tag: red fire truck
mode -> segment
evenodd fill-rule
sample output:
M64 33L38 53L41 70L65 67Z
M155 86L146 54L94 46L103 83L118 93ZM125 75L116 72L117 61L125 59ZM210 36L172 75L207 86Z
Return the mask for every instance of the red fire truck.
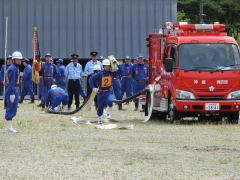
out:
M149 71L150 73L149 84L154 86L154 94L153 111L158 113L162 118L167 116L170 121L178 120L185 117L198 117L199 119L206 116L213 117L218 120L222 120L222 118L227 118L228 122L234 124L238 123L240 107L240 52L239 47L234 38L228 36L225 32L225 25L221 24L196 24L178 23L174 24L169 22L160 30L159 34L150 34L147 39L149 50Z

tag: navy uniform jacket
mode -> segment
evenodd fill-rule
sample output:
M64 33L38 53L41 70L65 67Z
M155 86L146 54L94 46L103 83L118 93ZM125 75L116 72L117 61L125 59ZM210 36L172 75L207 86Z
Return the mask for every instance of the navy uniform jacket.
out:
M50 63L46 62L45 61L42 65L41 72L42 70L42 76L45 77L57 77L59 74L59 72L55 64Z
M148 66L146 64L142 64L136 63L138 64L134 64L132 72L132 76L136 81L140 81L147 80L148 78Z
M47 104L48 106L51 101L52 103L60 98L64 95L66 95L65 91L61 88L59 87L55 88L57 89L50 89L48 92L48 97L46 103L47 101Z
M13 64L8 68L7 73L6 79L8 91L9 92L11 93L11 89L12 90L16 88L19 88L20 86L20 78L19 74L20 75L18 67L15 63Z
M0 79L3 83L4 79L4 75L5 67L6 66L6 70L9 70L7 69L11 66L10 65L2 65L0 75Z
M119 75L118 74L116 71L115 73L108 71L103 70L94 75L90 78L90 87L93 88L99 88L99 92L108 92L106 91L112 90L112 86L113 78L115 78Z
M121 64L119 67L121 71L121 77L126 77L131 78L132 76L133 66L130 62L129 64Z
M57 69L59 73L56 78L56 80L65 80L65 69L66 69L64 65L60 65L62 66L56 66Z
M32 82L32 69L31 65L28 64L24 69L23 75L22 78L24 84L28 84L27 83L31 84Z

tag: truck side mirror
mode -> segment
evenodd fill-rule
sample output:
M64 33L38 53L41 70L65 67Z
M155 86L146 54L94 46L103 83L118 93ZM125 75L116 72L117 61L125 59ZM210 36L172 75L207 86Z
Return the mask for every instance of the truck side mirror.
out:
M166 72L172 72L173 70L173 59L171 58L165 58L164 62L166 70Z

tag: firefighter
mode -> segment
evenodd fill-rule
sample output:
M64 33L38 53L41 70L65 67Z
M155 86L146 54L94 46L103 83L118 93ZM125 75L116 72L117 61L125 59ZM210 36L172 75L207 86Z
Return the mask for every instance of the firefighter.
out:
M120 65L121 73L122 77L121 75L121 81L122 95L123 98L124 94L125 92L126 94L126 96L129 97L132 95L132 71L133 65L131 64L131 60L129 56L126 56L124 64Z
M63 64L63 59L58 59L57 62L57 68L59 72L59 74L56 78L56 85L61 88L64 89L65 89L66 85L65 76L65 66Z
M93 51L93 52L90 53L91 57L91 59L86 65L84 71L84 73L88 75L87 80L87 96L89 96L90 95L92 91L89 84L89 80L93 73L93 69L95 65L99 65L102 66L101 63L102 62L99 62L97 58L98 52Z
M48 107L50 103L51 105L50 111L57 111L61 110L60 106L62 103L62 110L65 111L66 109L67 104L68 106L68 94L61 88L54 84L55 85L52 85L50 90L48 92L47 104L46 102L47 107Z
M9 55L7 58L6 65L4 64L4 66L3 64L1 68L0 79L3 83L4 82L4 78L5 66L6 66L6 70L7 70L9 66L13 63L12 56Z
M58 75L59 77L59 72L55 65L53 64L53 60L51 54L49 53L48 52L45 56L46 62L42 63L42 69L41 67L43 82L43 91L42 98L41 96L43 102L42 105L42 109L46 108L45 107L46 101L48 96L48 92L51 88L54 82L54 77L55 79Z
M4 70L7 70L11 65L13 62L12 57L10 54L7 58L6 62L6 66L5 64L4 65L3 64L1 68L0 79L1 80L3 87L2 85L3 89L2 87L2 92L4 92L4 87L6 83L5 84L4 79L6 71ZM4 108L6 108L6 102L7 104L6 95L5 97L4 104ZM4 68L6 67L6 69Z
M147 84L148 76L148 67L145 63L144 65L144 56L140 55L139 55L138 59L138 63L133 66L132 76L134 80L134 86L133 91L134 89L134 94L138 93L139 92L145 88ZM137 99L134 99L135 105L135 111L139 110L138 109L139 103L139 99L135 98Z
M10 65L6 73L6 94L7 102L5 118L4 132L9 133L17 133L18 131L12 128L12 119L16 116L18 105L19 97L20 77L19 67L23 58L23 57L21 53L22 52L16 51L12 54L13 63L14 64Z
M132 64L137 64L138 60L138 57L134 57L133 61L132 59Z
M109 60L108 59L104 59L102 63L103 67L103 70L96 74L92 76L92 77L90 80L90 87L91 87L93 91L98 92L97 97L97 101L98 109L97 107L98 122L99 124L103 124L103 112L104 110L108 105L110 113L113 105L113 90L112 92L113 78L115 78L117 74L110 71L111 65Z
M30 64L29 63L29 59L25 58L24 57L23 64L25 67L23 72L22 81L22 85L23 85L21 94L21 98L19 102L19 103L23 103L24 97L28 94L29 94L31 99L31 103L34 103L34 96L33 89L32 72L32 68Z

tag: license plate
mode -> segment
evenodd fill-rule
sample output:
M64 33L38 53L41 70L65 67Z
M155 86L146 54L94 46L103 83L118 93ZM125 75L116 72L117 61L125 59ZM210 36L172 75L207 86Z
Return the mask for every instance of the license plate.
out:
M219 109L219 103L206 103L205 106L205 110L212 111L219 111L220 107Z

